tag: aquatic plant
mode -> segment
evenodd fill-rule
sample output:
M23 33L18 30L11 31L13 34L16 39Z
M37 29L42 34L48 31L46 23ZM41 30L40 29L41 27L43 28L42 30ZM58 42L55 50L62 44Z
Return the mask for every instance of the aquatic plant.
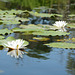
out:
M10 41L12 42L8 41L7 44L5 44L7 47L12 49L15 50L15 49L18 50L21 48L22 48L26 45L23 45L24 41L19 39L18 40Z
M56 36L56 35L60 36L65 35L69 35L71 33L57 31L43 31L41 32L34 32L31 34L36 35L48 36L51 35L52 36Z
M6 46L6 50L9 52L7 54L12 56L13 57L17 58L21 57L22 59L22 54L23 54L25 53L20 50L23 50L27 47L24 47L28 45L28 42L20 39L16 39L18 40L9 41L3 44Z
M67 25L66 21L56 21L53 25L57 27L58 27L58 31L63 31L61 32L66 31L65 26Z
M67 49L71 48L75 48L75 44L73 43L60 42L56 42L52 43L44 44L49 46L49 47L62 48L69 48Z
M13 31L9 30L6 28L4 29L0 29L0 34L4 35L7 34L13 33Z

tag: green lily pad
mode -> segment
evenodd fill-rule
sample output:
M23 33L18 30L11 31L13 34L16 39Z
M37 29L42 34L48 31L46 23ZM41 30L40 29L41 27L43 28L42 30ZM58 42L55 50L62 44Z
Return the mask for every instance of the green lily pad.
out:
M0 39L0 46L4 46L4 42L5 44L8 40L9 41L15 40L15 38L10 36L11 37L9 37L5 39Z
M3 22L3 24L20 24L20 22L19 21L9 20L10 21L4 20L6 21L0 21L1 22Z
M0 30L0 34L1 34L5 35L6 33L9 34L14 32L10 30L9 31L6 27L6 29L2 29Z
M75 44L71 43L61 42L55 42L57 43L53 42L55 43L49 43L44 45L47 45L51 47L62 48L75 48Z
M55 26L47 25L38 24L38 26L44 28L46 30L52 30L61 29Z
M38 17L48 17L57 16L62 17L62 15L56 14L48 14L44 13L32 12L28 12L31 14Z
M29 21L29 19L25 18L16 17L14 20L16 21L20 21L18 20L23 21Z
M69 40L72 40L72 42L75 42L75 38L73 38Z
M13 10L6 10L0 11L0 15L6 14L4 15L10 14L11 15L16 14L20 14L25 11L20 10L17 10L11 9Z
M27 25L21 25L20 27L22 28L12 29L14 32L35 32L40 31L44 31L44 29L40 27L34 25L30 25L26 26Z
M33 32L25 32L23 33L21 34L23 35L32 35Z
M69 17L75 17L75 14L70 14Z
M11 36L8 37L4 40L10 41L15 40L15 38Z
M0 15L0 18L15 18L16 15L12 15L6 14L8 15Z
M36 35L48 36L50 35L54 36L58 35L59 36L65 35L69 35L70 33L58 31L44 31L40 32L34 32L31 34Z
M69 24L68 27L73 28L75 28L75 24L73 23L71 24Z
M5 37L0 35L0 39L4 39Z
M50 38L42 37L33 37L34 40L41 41L46 41L50 40Z

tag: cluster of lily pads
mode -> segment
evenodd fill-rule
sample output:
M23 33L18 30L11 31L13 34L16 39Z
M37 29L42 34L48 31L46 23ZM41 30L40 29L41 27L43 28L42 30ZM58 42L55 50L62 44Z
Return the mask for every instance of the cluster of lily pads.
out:
M22 54L24 54L25 51L24 50L29 43L27 41L20 39L16 39L12 37L9 37L5 39L4 35L7 34L11 34L16 32L21 33L23 34L21 35L38 35L42 37L33 37L33 40L37 39L35 40L46 41L50 39L45 37L46 36L51 36L49 35L54 36L58 36L56 35L61 36L70 35L69 31L68 33L66 29L66 28L70 27L71 28L75 28L75 25L67 24L66 21L57 21L52 25L44 25L40 24L36 25L32 24L26 25L20 25L19 28L14 28L10 30L6 28L4 29L0 29L0 46L4 46L6 49L7 47L8 55L11 55L12 57L14 56L16 58L23 57ZM16 14L20 14L24 12L29 12L27 11L18 10L16 11L17 10L5 11L0 10L0 22L2 22L4 24L10 24L8 25L13 24L20 24L19 20L23 21L21 22L25 21L29 21L29 19L21 18L16 16ZM50 46L50 47L65 48L75 48L75 44L73 43L68 43L61 41L63 42L56 42L45 44L46 45ZM50 17L54 15L51 14L52 15L48 14L42 14L44 15L37 13L33 14L35 13L33 12L34 13L30 12L29 13L35 16L42 17ZM73 39L74 41L75 39L75 38ZM57 14L53 14L55 15ZM59 14L58 16L60 16ZM11 50L13 51L10 51Z

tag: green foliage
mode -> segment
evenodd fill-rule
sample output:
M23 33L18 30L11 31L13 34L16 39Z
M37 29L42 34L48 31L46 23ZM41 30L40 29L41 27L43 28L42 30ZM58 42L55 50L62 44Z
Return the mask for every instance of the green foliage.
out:
M62 15L56 14L50 14L42 13L32 12L28 12L31 14L38 17L53 17L51 16L56 17L54 16L62 17Z
M0 34L5 35L7 33L8 34L13 33L10 29L9 31L6 27L6 29L0 29Z
M75 24L73 23L71 24L66 25L71 28L75 28Z
M4 39L5 37L0 35L0 39Z
M51 39L44 37L43 37L33 37L33 40L42 41L47 41Z
M19 23L24 21L28 21L30 20L25 18L15 17L17 16L13 14L19 14L24 11L18 10L19 11L13 10L9 11L5 10L5 11L0 10L0 22L4 24L21 24ZM19 21L20 21L21 22L19 22Z
M43 31L41 32L34 32L31 34L36 35L48 36L51 35L52 36L56 36L56 35L60 36L65 35L69 35L70 33L58 31Z
M31 24L27 26L26 25L22 25L20 26L21 28L17 28L11 29L15 32L33 32L40 31L44 31L44 29L35 25ZM22 27L24 29L21 29Z
M10 21L4 20L6 21L0 21L1 23L6 24L20 24L20 22L19 22L15 20L16 21L8 20Z
M75 44L71 43L61 42L56 42L52 43L44 44L47 45L51 47L62 48L75 48Z

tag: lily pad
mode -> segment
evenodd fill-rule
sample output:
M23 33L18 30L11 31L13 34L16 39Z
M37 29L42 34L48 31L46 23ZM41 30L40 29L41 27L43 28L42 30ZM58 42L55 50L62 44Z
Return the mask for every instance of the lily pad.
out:
M75 38L70 38L72 39L68 39L71 40L73 42L75 42Z
M4 39L5 37L0 35L0 39Z
M0 18L15 18L16 15L12 15L6 14L8 15L0 15Z
M52 30L61 29L59 27L48 25L43 25L39 24L38 26L44 28L46 30Z
M9 20L8 21L6 20L2 21L0 21L1 22L3 22L3 24L20 24L20 22L19 21Z
M15 40L15 38L10 36L10 37L5 38L7 39L0 39L0 46L4 46L4 42L5 44L8 40L9 41Z
M11 36L10 36L6 38L7 41L11 41L16 39L15 38Z
M75 14L70 14L69 17L75 17Z
M75 28L75 24L73 23L71 24L69 24L68 27L73 28Z
M65 35L69 35L70 33L58 31L44 31L40 32L34 32L31 34L36 35L48 36L50 35L54 36L58 35L59 36Z
M47 45L51 47L62 48L75 48L75 44L71 43L61 42L56 42L52 43L44 44Z
M48 14L44 13L32 12L28 12L31 14L38 17L48 17L57 16L62 17L62 15L56 14Z
M16 21L20 21L18 20L23 21L29 21L29 19L25 18L16 17L14 20Z
M6 29L2 29L0 30L0 34L1 34L5 35L6 33L9 34L14 32L10 30L9 31L6 27Z
M41 41L46 41L50 40L50 38L42 37L33 37L34 40Z
M21 25L20 27L22 28L15 29L11 29L15 32L35 32L40 31L44 31L44 29L40 27L34 25L30 25L26 26L27 25Z

